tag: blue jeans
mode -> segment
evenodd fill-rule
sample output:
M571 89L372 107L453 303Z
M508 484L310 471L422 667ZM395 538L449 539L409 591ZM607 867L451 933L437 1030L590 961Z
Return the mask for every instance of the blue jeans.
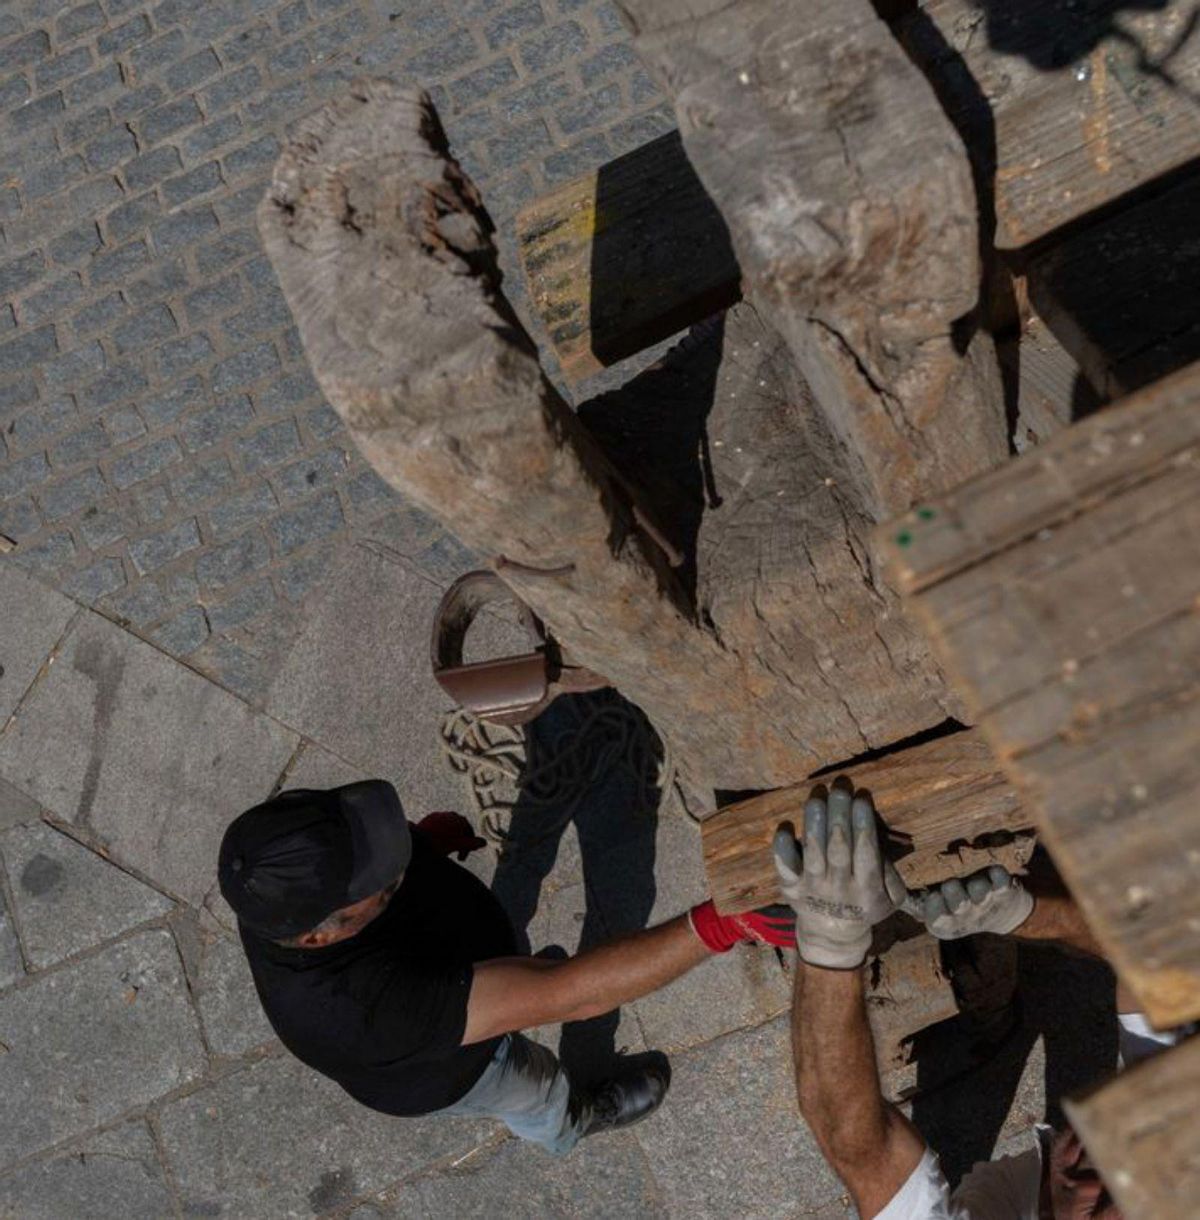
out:
M585 1106L572 1103L572 1086L555 1053L515 1032L504 1037L480 1079L464 1097L438 1113L459 1116L499 1119L516 1136L537 1144L556 1155L568 1153L579 1140L588 1117Z

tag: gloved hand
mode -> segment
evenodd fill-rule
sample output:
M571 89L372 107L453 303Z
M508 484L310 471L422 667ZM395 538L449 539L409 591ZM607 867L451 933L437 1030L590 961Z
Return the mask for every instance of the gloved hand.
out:
M435 851L445 857L457 852L457 859L463 861L469 853L486 845L486 841L476 834L470 822L457 812L441 811L428 814L414 825L420 831Z
M928 929L938 939L951 940L982 932L1005 934L1013 931L1028 918L1034 908L1034 897L1002 866L994 865L964 880L953 879L931 888L923 898L922 917Z
M803 850L787 827L780 827L775 836L774 853L782 890L796 914L796 938L801 957L812 965L853 970L862 964L870 947L872 927L908 901L909 893L890 862L884 858L878 839L874 809L867 798L853 799L845 788L834 788L827 800L812 798L805 804Z
M723 916L716 911L714 903L711 899L689 910L688 916L692 929L703 943L713 952L725 953L739 943L751 942L782 947L794 948L796 943L793 913L785 905L775 904L740 914Z

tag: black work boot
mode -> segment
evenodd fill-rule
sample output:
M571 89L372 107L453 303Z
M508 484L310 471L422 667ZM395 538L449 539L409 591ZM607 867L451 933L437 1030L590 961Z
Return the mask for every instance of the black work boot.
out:
M586 1103L590 1116L581 1135L587 1136L632 1125L649 1116L662 1102L670 1083L670 1068L665 1056L641 1056L636 1066L628 1065L609 1078L596 1084L587 1092Z

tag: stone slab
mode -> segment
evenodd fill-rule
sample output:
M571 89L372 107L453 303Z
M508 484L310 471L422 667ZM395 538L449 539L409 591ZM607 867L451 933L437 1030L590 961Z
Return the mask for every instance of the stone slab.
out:
M465 1156L489 1135L493 1124L450 1118L397 1119L363 1108L333 1083L289 1057L268 1059L162 1108L159 1120L164 1149L179 1188L184 1215L253 1217L257 1220L320 1214L337 1208L364 1194L372 1194L445 1158Z
M228 821L263 797L299 744L296 736L215 685L99 616L87 612L70 632L58 659L0 740L0 773L64 821L71 822L93 835L117 860L129 864L187 902L198 903L213 883L219 839Z
M37 820L41 813L36 801L9 784L0 779L0 831L6 830L13 826L22 825Z
M196 991L197 1001L208 1044L213 1053L222 1056L238 1056L274 1041L275 1035L263 1012L241 944L226 936L206 938L210 942L204 946L197 971Z
M26 954L33 968L43 968L119 934L140 923L168 913L175 905L164 896L52 827L40 822L11 829L0 836L0 851L10 880Z
M586 1081L602 1077L611 1066L615 1055L639 1054L647 1048L633 1005L625 1005L614 1013L604 1014L587 1021L540 1027L527 1033L558 1053L575 1079ZM536 953L553 946L571 956L608 938L594 903L589 904L587 888L581 881L549 891L543 890L537 910L528 929L531 950Z
M24 970L16 933L3 893L0 893L0 990L24 977Z
M298 756L288 770L282 786L284 790L302 788L326 789L352 783L370 777L364 769L348 762L313 742L304 742Z
M828 1167L799 1114L796 1100L787 1017L728 1036L673 1060L672 1088L659 1112L632 1131L646 1152L671 1215L694 1217L737 1217L741 1220L772 1220L802 1216L836 1202L844 1193L839 1181Z
M108 1220L118 1213L125 1220L158 1220L173 1213L173 1205L150 1133L143 1121L128 1123L85 1140L57 1154L25 1166L0 1181L0 1214L25 1220Z
M265 707L274 716L373 776L392 780L412 821L431 810L463 808L461 783L442 759L439 725L450 702L433 679L429 659L429 636L441 590L398 562L356 546L345 554L323 592L305 605L305 625L268 693ZM523 651L527 646L521 633L486 614L477 622L478 646L493 649L491 655Z
M727 954L715 956L665 988L634 1003L649 1047L672 1052L696 1045L779 1014L790 1007L790 979L773 950L757 946L739 946ZM589 883L611 935L662 922L683 912L707 896L698 829L686 816L673 808L641 837L631 837L607 850L588 870ZM653 869L652 901L647 912L644 885L637 879L651 865Z
M0 995L0 1038L8 1052L0 1055L0 1168L83 1133L200 1077L206 1066L197 1020L191 1008L181 965L169 932L150 929L118 942L95 956Z
M650 1220L671 1215L662 1203L651 1168L637 1141L629 1133L619 1132L583 1141L567 1158L553 1158L535 1146L514 1139L506 1140L491 1158L468 1170L449 1171L406 1184L387 1196L395 1215L433 1220L495 1217L503 1211L506 1200L516 1215L577 1220Z
M78 608L71 600L30 578L9 562L0 564L0 642L0 728L11 716Z

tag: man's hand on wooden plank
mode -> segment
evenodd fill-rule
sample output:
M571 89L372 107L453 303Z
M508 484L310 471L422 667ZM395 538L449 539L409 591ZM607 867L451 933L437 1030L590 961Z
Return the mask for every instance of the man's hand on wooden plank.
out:
M871 945L872 927L909 902L909 893L892 864L884 858L878 838L875 810L867 797L853 798L849 790L836 786L826 799L811 797L804 808L804 841L801 847L788 825L780 826L774 841L775 863L784 895L796 914L796 938L800 956L811 965L839 969L855 969L863 963Z
M928 890L923 897L921 916L931 934L941 940L953 940L978 933L1009 934L1028 919L1034 908L1034 896L1002 866L994 865L963 880L952 879Z

